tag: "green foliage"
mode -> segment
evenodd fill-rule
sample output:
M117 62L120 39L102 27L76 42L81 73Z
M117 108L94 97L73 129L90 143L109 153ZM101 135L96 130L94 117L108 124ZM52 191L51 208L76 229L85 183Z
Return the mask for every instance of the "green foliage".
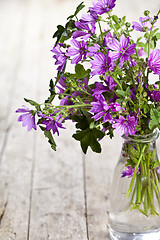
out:
M159 126L159 111L155 109L152 108L150 111L150 115L151 119L149 123L149 128L152 130L157 127Z
M43 131L46 138L48 138L48 142L53 150L56 151L56 144L51 133L51 131L46 131L45 127L39 126L42 131Z
M24 98L25 101L27 102L31 105L35 107L37 111L41 111L41 109L40 104L39 104L36 102L35 101Z
M57 27L57 31L54 33L53 38L57 38L56 43L54 44L56 44L60 41L61 37L67 37L67 33L65 28L61 25L58 25Z
M61 26L63 25L58 25L57 27L57 31L54 33L53 38L57 38L55 45L56 44L59 42L63 43L65 41L72 37L72 31L70 30L76 29L75 24L75 20L72 19L75 17L77 18L77 15L85 6L82 1L81 5L80 3L76 9L75 13L67 18L68 22L65 25L65 27Z
M80 79L89 78L90 69L84 70L86 69L82 66L84 65L78 64L75 66L75 74L77 75L74 75L78 78L76 79Z
M75 13L67 18L67 20L71 19L77 16L78 13L85 7L84 2L81 2L77 7Z
M116 93L118 97L130 97L131 93L130 91L130 87L127 87L126 91L122 90L116 90Z
M83 152L86 154L87 150L89 146L91 147L92 151L99 153L101 152L101 147L99 141L100 138L101 140L104 136L104 133L96 128L89 129L88 127L88 129L81 131L77 130L76 132L77 133L73 135L73 138L79 141L80 141Z
M49 89L50 95L46 101L45 99L45 103L51 103L55 97L56 93L55 92L55 86L52 79L50 80Z
M103 138L105 134L100 130L96 128L94 124L94 120L88 117L88 112L84 112L81 116L73 116L72 119L77 122L76 127L77 129L81 129L82 130L77 130L76 132L72 137L77 140L80 141L81 147L84 153L86 154L88 147L90 146L93 151L99 153L101 152L101 147L99 142L100 141L98 140ZM85 114L87 115L84 115Z

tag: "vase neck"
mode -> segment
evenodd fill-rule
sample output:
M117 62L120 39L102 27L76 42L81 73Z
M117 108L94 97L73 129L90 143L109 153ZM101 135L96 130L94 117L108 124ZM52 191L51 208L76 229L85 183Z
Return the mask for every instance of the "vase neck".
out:
M132 136L123 136L124 141L127 142L143 143L149 143L153 142L159 137L159 133L157 129L155 129L152 133L144 135L140 135L136 134Z

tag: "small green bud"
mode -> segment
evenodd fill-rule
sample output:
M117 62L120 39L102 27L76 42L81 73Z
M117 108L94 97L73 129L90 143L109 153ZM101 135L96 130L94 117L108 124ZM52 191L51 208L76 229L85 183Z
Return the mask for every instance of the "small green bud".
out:
M149 28L147 27L143 27L142 31L144 32L148 32Z
M128 29L131 25L129 22L126 22L125 24Z
M99 76L100 81L101 80L104 80L105 79L103 75Z
M63 46L65 48L68 46L64 43Z
M147 17L150 13L150 11L146 10L144 12L145 17L146 15Z
M147 97L147 92L144 92L143 95L143 97Z

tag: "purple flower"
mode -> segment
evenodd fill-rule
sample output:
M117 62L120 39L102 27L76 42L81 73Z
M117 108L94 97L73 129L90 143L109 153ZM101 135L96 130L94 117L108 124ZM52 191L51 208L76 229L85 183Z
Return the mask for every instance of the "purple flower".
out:
M74 39L72 39L71 41L72 45L76 48L70 47L69 47L67 52L66 55L67 56L72 57L70 56L75 56L71 61L72 64L76 64L82 60L83 58L83 60L86 59L87 55L87 43L83 40L80 42Z
M22 121L22 125L23 127L27 126L27 130L30 131L33 127L36 131L37 127L36 129L35 119L35 115L33 115L31 110L24 106L22 107L24 108L20 108L16 110L16 113L22 113L22 115L20 115L17 121L20 122Z
M66 58L65 53L63 53L58 45L54 47L53 48L51 51L52 52L56 55L53 55L53 58L56 59L55 65L59 65L57 69L58 71L62 71L64 66L67 59L67 56Z
M92 66L90 67L94 70L91 73L92 77L94 75L99 75L104 74L108 71L110 70L111 72L113 69L113 63L111 62L111 58L107 55L109 54L104 55L103 53L99 52L94 55L94 57L95 59L90 61L90 62Z
M139 19L140 23L136 22L132 22L133 26L132 24L132 28L136 30L136 31L140 31L141 32L146 31L145 28L147 27L150 32L152 24L149 22L149 18L148 16L144 17L145 18L141 17ZM148 21L146 21L147 19Z
M149 92L149 94L151 98L151 100L156 102L160 102L160 91L153 90L152 92Z
M104 92L108 91L108 87L103 85L103 84L99 82L95 82L95 88L91 91L93 91L93 97L95 95L99 95L103 93Z
M80 21L85 23L89 23L93 26L95 26L95 22L98 20L98 16L97 16L96 12L95 12L90 9L90 14L83 14L81 19L80 20Z
M96 29L95 24L91 24L91 27L89 27L89 23L85 23L80 21L81 22L75 22L75 25L77 28L87 30L87 32L83 31L77 31L73 32L72 36L74 37L72 38L76 38L81 37L81 38L86 40L91 36L94 34Z
M115 103L111 103L110 108L112 112L119 112L121 110L121 106L116 102Z
M92 118L96 119L94 120L96 121L102 118L103 116L103 118L102 122L106 122L107 121L111 122L112 121L112 117L109 112L109 106L105 100L106 99L102 96L104 95L97 95L94 102L91 102L92 107L93 106L90 111L91 113L95 113L95 114Z
M123 171L121 177L125 177L128 176L129 178L133 176L135 169L136 168L131 168L131 166L126 166L127 169ZM139 172L139 168L138 166L137 173L138 175Z
M67 89L68 88L66 84L66 77L63 77L58 80L58 85L55 86L57 87L59 91L58 93L63 94L64 94L64 95L64 96L62 99L60 103L60 105L71 105L74 103L69 99L72 97L68 96L65 96L65 92ZM87 90L88 86L88 79L86 78L82 79L84 80L79 80L78 78L77 83L78 87L82 89L83 90ZM73 96L81 96L81 92L79 91L74 91L74 92L70 94Z
M95 88L91 91L93 91L93 96L96 95L102 94L104 92L109 91L107 92L113 91L115 86L117 85L114 81L112 77L108 76L106 76L104 82L106 85L106 86L103 84L99 82L95 82Z
M138 56L141 57L145 55L146 54L143 47L139 49L138 52Z
M108 32L103 38L103 45L106 46L109 44L111 44L113 40L113 37L111 33L112 32Z
M130 90L131 95L130 96L132 101L135 99L136 95L136 91L134 87L133 86Z
M57 88L59 89L59 92L58 93L63 94L67 88L67 86L66 86L66 77L59 78L58 83L59 85L56 85ZM59 86L60 85L60 86Z
M135 131L137 131L135 126L138 125L137 121L134 116L129 116L126 118L122 117L124 116L119 116L119 119L115 119L115 123L111 125L115 128L117 132L121 136L126 135L124 136L133 135L137 132Z
M91 8L90 9L100 15L101 15L105 13L110 11L111 9L115 7L115 1L117 0L100 0L97 2L93 2L93 7Z
M46 131L48 131L52 129L53 134L57 133L58 137L59 136L59 132L58 128L62 128L65 129L62 125L62 123L61 122L65 119L61 117L63 116L59 115L58 118L57 116L55 121L53 118L54 112L52 115L48 116L47 117L44 113L43 115L42 112L39 112L38 115L40 117L43 119L39 124L43 124L46 125Z
M160 176L160 166L156 168L157 170L157 172Z
M94 46L88 47L88 51L90 52L86 53L88 54L86 55L91 57L92 56L100 50L100 46L98 44L94 44Z
M125 61L129 59L130 59L130 55L134 54L135 53L135 49L136 45L135 43L130 45L129 44L130 39L125 37L123 33L120 38L120 42L115 38L113 38L113 42L110 44L108 44L108 47L112 50L114 51L109 52L109 56L113 61L117 61L115 60L120 59L120 62L121 64Z
M105 83L107 84L110 91L114 91L115 87L116 85L117 87L117 84L111 76L106 76L105 79Z
M158 49L154 49L150 55L148 59L148 64L149 68L153 71L154 74L158 74L160 77L160 50Z

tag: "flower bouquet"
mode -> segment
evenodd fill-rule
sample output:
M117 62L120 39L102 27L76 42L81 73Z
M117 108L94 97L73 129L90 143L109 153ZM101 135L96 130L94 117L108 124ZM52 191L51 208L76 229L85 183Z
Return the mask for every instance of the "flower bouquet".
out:
M151 216L159 216L160 202L160 166L155 147L155 140L158 136L156 128L160 128L159 122L160 102L160 50L156 49L157 43L160 38L160 32L156 25L160 11L155 16L151 17L148 10L144 11L144 16L139 18L139 20L131 23L127 22L125 16L120 18L112 13L116 0L99 0L94 2L87 13L79 17L79 12L85 7L83 2L78 6L73 14L67 18L66 26L58 25L56 31L53 36L55 43L51 51L57 67L57 74L55 79L51 80L49 86L50 96L42 103L38 103L32 100L23 99L34 107L32 110L24 106L15 112L21 113L18 119L28 130L35 129L39 126L50 144L52 149L56 151L56 144L53 136L56 132L59 136L59 129L64 127L65 121L71 120L77 129L73 136L75 140L79 141L83 152L86 153L89 146L94 152L101 153L101 139L107 135L111 138L114 136L114 130L124 138L125 142L122 149L120 175L116 175L116 180L124 179L127 183L128 189L122 193L124 201L128 199L127 207L124 210L130 212L135 211L147 219ZM74 65L74 72L67 72L67 63ZM139 37L135 40L132 35L134 31L139 31ZM153 82L149 81L151 73L157 79ZM59 98L59 105L54 105L54 100ZM154 229L160 229L160 224Z

